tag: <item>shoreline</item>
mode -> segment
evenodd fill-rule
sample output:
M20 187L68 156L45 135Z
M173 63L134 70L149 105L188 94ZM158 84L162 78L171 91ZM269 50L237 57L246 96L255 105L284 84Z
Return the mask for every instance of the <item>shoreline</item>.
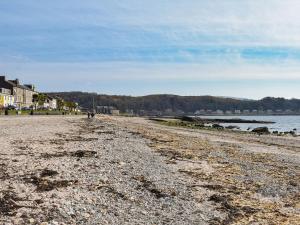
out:
M285 130L285 131L278 129L274 129L267 127L271 124L276 124L276 122L270 122L253 120L233 119L226 120L222 119L207 119L187 117L178 117L173 118L157 117L150 117L149 120L159 123L163 125L171 126L176 127L184 127L192 129L202 129L223 130L233 132L241 132L248 133L252 132L260 134L280 136L284 136L291 135L295 137L299 136L300 134L297 129ZM243 125L248 127L243 129ZM258 125L257 126L250 128L254 125Z

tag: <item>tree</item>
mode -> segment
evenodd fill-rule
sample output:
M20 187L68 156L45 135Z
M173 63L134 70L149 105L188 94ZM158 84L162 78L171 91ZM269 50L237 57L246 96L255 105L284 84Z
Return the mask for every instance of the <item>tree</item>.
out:
M47 98L47 95L40 93L36 94L34 94L33 97L33 101L35 108L36 111L37 107L38 106L43 106Z
M64 107L65 104L64 103L63 99L59 98L57 100L57 107L60 112Z
M65 105L70 111L74 111L77 107L77 104L75 102L67 101L66 103L65 101Z

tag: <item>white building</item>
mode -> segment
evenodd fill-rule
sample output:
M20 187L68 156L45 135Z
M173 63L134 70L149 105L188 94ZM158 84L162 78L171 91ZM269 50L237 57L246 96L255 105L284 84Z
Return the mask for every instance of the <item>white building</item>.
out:
M58 108L57 103L57 99L54 98L49 96L46 96L45 100L43 104L38 106L38 108L42 109L55 110Z
M0 106L1 108L5 108L10 106L14 106L14 104L15 100L13 95L11 95L11 91L10 89L0 88Z

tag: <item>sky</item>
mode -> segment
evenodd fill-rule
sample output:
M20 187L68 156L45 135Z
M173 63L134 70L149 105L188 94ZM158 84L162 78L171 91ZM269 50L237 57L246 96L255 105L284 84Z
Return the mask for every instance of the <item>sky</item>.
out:
M53 0L49 1L31 0L0 0L0 74L6 75L10 79L18 78L25 83L35 83L39 91L85 91L107 94L130 95L136 96L154 94L205 95L228 96L243 98L259 99L268 96L292 98L300 98L300 0L294 0L133 0Z

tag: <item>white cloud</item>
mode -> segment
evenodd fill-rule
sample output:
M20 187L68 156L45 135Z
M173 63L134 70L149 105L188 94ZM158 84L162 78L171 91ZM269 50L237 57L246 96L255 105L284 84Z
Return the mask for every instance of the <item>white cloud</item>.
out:
M300 18L300 0L149 0L63 0L56 0L39 2L35 0L20 1L16 0L0 1L0 71L13 77L17 76L29 81L34 80L42 87L50 87L49 83L61 80L67 87L70 83L91 82L98 82L110 80L121 81L153 80L176 81L227 80L267 80L282 79L300 82ZM247 58L242 56L240 48L279 48L285 46L290 47L283 50L288 56L277 59L263 54ZM217 48L212 54L204 50L195 53L188 50L188 47L197 47L201 49L210 46ZM165 46L175 49L175 53L164 51ZM138 50L148 51L145 60ZM60 63L65 58L76 63ZM128 62L111 62L115 60Z
M214 80L218 79L225 80L230 80L234 79L239 80L260 80L277 79L294 80L300 83L300 68L296 65L282 66L284 65L276 65L260 66L253 64L243 64L232 66L217 64L212 65L190 64L176 64L170 63L166 64L128 63L115 62L113 63L24 63L16 63L0 64L0 70L7 74L11 74L11 76L19 76L31 80L58 80L72 81L76 82L82 80L96 81L115 80L174 80L178 81L183 80L193 80L197 81L206 80Z
M296 0L268 0L264 1L256 0L184 0L125 0L121 1L117 0L104 0L100 1L92 0L87 1L71 0L59 1L61 0L55 0L39 3L33 0L30 0L22 2L13 0L8 3L0 3L5 6L9 5L8 10L1 10L0 19L0 24L20 24L32 26L51 27L72 26L70 27L98 26L111 28L112 27L130 27L141 30L159 32L168 37L171 41L184 42L187 37L191 41L197 41L198 37L202 35L207 35L224 38L231 36L232 40L219 41L224 44L229 43L247 44L262 45L287 45L291 46L300 45L300 1Z

